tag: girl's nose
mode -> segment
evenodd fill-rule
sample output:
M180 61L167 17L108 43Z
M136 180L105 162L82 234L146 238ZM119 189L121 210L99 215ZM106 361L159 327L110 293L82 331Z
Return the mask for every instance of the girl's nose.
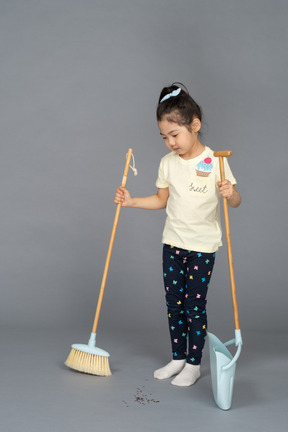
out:
M172 137L169 141L169 143L172 148L175 147L176 144L174 139Z

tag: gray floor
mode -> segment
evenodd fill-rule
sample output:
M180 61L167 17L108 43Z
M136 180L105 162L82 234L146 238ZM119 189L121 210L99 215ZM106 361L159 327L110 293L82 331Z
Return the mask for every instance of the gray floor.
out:
M172 387L169 380L160 382L153 379L152 372L170 358L166 350L166 341L156 349L155 343L149 335L143 336L140 331L119 333L102 332L98 337L98 346L109 351L111 357L109 363L113 373L111 377L97 377L76 372L66 368L63 364L69 352L71 343L86 343L89 336L85 330L65 329L61 331L52 329L41 331L26 329L1 329L1 430L6 432L87 431L144 432L184 430L203 431L217 430L250 431L287 431L287 404L288 400L287 347L284 336L264 333L245 332L243 353L237 363L232 408L228 411L223 411L216 407L212 393L209 365L209 352L206 346L202 366L202 376L195 386L187 388ZM267 341L273 342L273 346L267 346ZM159 340L158 335L154 333L154 340Z

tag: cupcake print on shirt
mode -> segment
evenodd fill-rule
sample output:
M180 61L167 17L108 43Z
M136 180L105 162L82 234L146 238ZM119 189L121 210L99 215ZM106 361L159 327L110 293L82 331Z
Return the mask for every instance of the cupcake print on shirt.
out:
M204 177L208 177L210 174L213 168L212 159L209 157L206 158L198 163L196 167L196 172L197 176Z

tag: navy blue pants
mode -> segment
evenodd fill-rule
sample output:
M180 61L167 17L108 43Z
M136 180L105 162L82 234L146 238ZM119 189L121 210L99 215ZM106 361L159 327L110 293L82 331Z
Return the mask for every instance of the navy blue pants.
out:
M195 365L200 365L201 359L206 337L207 321L206 307L208 286L209 284L215 260L215 253L201 253L178 248L168 245L164 245L163 250L163 269L169 327L172 347L173 359L186 359L186 362Z

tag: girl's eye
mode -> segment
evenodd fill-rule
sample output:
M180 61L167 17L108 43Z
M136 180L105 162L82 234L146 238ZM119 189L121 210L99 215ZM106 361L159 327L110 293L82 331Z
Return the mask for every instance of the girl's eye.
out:
M178 135L177 133L176 135L172 135L175 139Z

